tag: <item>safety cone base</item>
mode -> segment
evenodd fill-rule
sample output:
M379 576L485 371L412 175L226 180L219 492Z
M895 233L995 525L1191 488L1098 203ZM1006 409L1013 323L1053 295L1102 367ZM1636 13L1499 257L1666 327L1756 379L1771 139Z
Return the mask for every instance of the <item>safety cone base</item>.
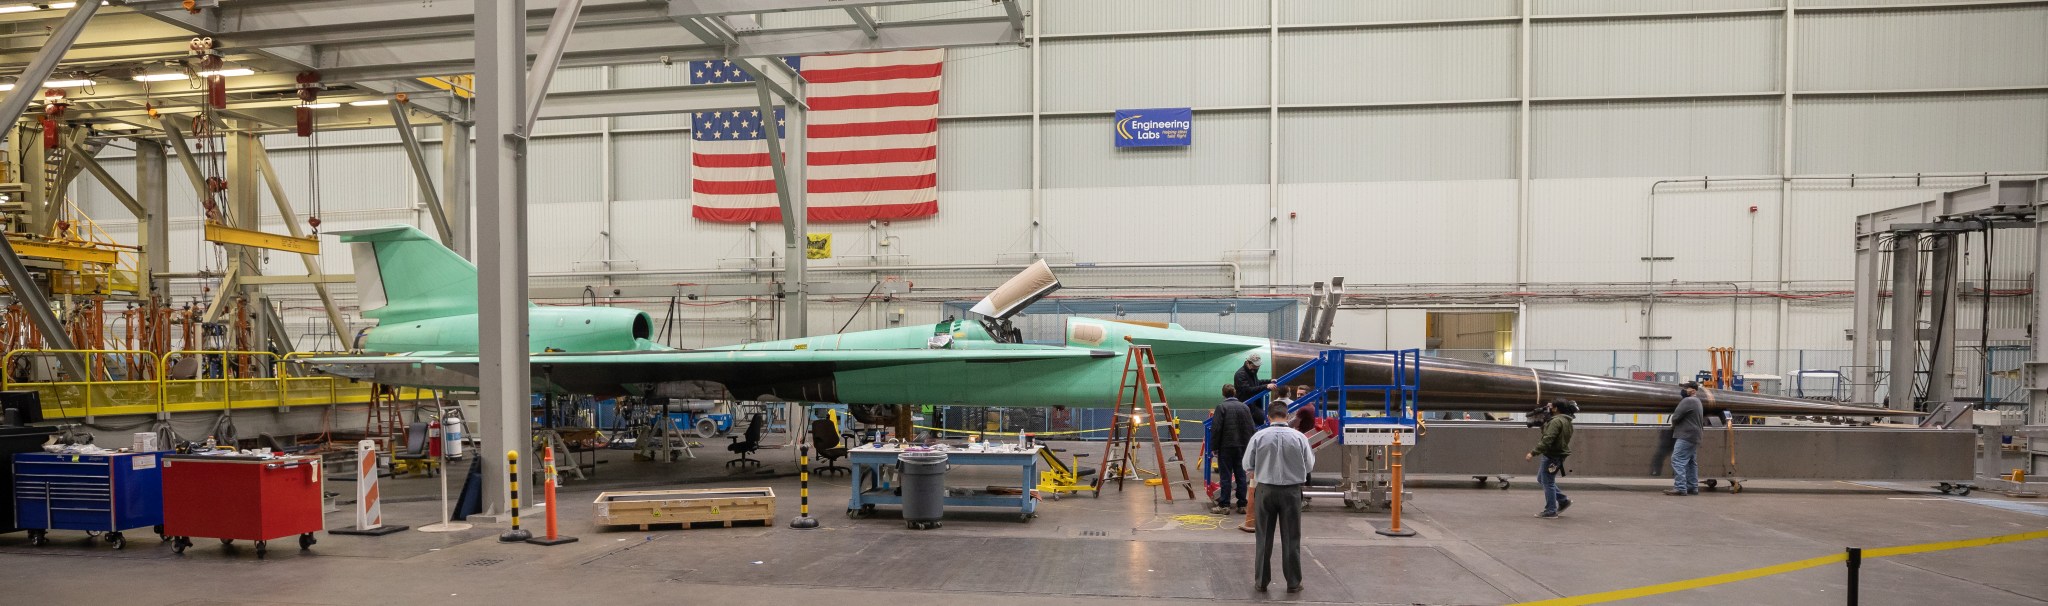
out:
M529 531L522 529L513 529L500 534L499 540L503 543L510 543L526 541L534 537Z
M383 536L408 530L410 526L402 525L383 525L372 529L333 529L326 531L331 535L376 536Z
M542 536L537 536L524 540L527 543L546 546L550 546L571 543L578 541L578 537L564 536L558 536L552 539Z
M1398 537L1408 537L1417 535L1414 530L1405 528L1400 530L1388 529L1379 529L1375 531L1378 535Z
M791 521L790 527L796 529L814 529L820 526L819 521L815 518L807 517L799 517Z

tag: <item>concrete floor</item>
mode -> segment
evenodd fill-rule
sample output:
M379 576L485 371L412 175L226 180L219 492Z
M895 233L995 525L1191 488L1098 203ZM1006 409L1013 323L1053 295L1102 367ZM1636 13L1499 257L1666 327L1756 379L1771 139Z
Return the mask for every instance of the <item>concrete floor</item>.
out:
M1877 547L2048 529L2048 504L1977 494L1967 498L1844 483L1755 481L1741 494L1663 497L1658 481L1565 479L1576 505L1562 520L1535 520L1541 496L1528 481L1507 490L1473 488L1469 479L1416 480L1404 523L1420 533L1402 540L1373 534L1389 518L1318 504L1304 517L1306 592L1257 594L1251 586L1251 537L1192 502L1167 503L1134 483L1121 493L1044 502L1038 520L1020 524L1014 514L954 510L941 530L910 531L891 508L858 521L845 516L846 479L824 476L813 483L814 512L824 527L804 532L785 527L798 508L794 477L727 475L719 445L706 443L705 458L670 466L633 462L615 452L595 482L573 483L562 492L560 519L565 532L582 541L558 547L497 543L503 525L486 524L451 535L410 531L383 537L322 536L311 552L281 547L259 561L251 548L201 540L182 557L154 540L133 540L124 552L85 542L82 533L57 531L50 546L31 547L22 533L0 535L0 582L9 604L524 604L528 603L889 605L939 599L979 605L1286 601L1381 604L1498 604L1625 588L1717 574L1840 552L1846 546ZM1865 604L2048 604L2048 540L1873 560L1862 569ZM643 531L593 528L590 502L602 485L640 486L688 477L720 479L708 486L771 486L778 492L781 517L773 527ZM1657 604L1825 604L1843 601L1844 569L1838 565L1637 600ZM387 479L386 520L417 526L438 520L437 504L405 497L435 493L433 479ZM1010 471L962 468L948 484L978 486L1014 481ZM329 517L330 528L352 523L340 512Z

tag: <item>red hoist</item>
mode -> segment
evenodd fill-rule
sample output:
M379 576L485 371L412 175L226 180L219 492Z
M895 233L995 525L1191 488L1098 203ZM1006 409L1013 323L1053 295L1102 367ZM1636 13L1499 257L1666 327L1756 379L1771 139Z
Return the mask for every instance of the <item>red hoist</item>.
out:
M62 117L68 108L69 103L63 89L52 88L44 90L44 100L43 115L41 122L45 149L58 149L61 144L59 125L56 120Z
M317 71L307 71L299 73L296 77L298 85L296 94L301 103L295 109L297 135L301 137L311 137L314 129L315 120L313 108L309 106L317 101L320 89L321 74Z
M197 37L190 40L188 46L191 54L200 72L213 72L205 76L207 103L215 109L226 109L227 104L225 78L217 72L223 67L223 59L212 37Z

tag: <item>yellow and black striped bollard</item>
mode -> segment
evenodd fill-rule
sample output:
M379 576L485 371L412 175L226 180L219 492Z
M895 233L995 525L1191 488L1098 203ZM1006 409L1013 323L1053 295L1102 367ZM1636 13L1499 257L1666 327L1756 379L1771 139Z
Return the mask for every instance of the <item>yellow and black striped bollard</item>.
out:
M808 486L809 470L808 445L801 445L800 450L800 515L791 522L791 527L797 529L814 529L819 527L819 521L809 515L808 499L809 495Z
M516 450L507 452L510 497L509 504L509 511L511 518L511 529L500 536L500 542L522 542L532 538L531 533L520 528L519 513L519 491L520 479L518 463L519 456Z

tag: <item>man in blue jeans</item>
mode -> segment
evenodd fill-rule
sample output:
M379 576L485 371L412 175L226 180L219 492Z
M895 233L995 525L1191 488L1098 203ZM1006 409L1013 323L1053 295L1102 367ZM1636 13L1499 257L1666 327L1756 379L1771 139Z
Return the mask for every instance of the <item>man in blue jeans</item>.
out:
M1525 455L1525 460L1533 460L1540 457L1538 481L1544 492L1545 503L1544 508L1536 517L1544 519L1555 519L1572 504L1571 500L1556 487L1556 478L1565 473L1564 463L1570 452L1569 448L1573 430L1572 421L1578 409L1575 402L1559 397L1547 404L1545 414L1549 417L1543 424L1542 438L1536 448Z
M1663 492L1667 495L1678 496L1698 495L1698 477L1697 446L1702 437L1704 420L1702 403L1697 396L1698 383L1688 382L1681 385L1681 399L1671 416L1670 430L1673 443L1670 461L1674 477L1674 487Z
M1221 387L1223 399L1213 411L1209 449L1214 455L1217 466L1218 487L1211 513L1227 515L1233 513L1232 500L1234 495L1236 513L1244 513L1249 504L1247 493L1250 487L1242 458L1258 423L1248 407L1236 398L1235 386L1226 384Z

